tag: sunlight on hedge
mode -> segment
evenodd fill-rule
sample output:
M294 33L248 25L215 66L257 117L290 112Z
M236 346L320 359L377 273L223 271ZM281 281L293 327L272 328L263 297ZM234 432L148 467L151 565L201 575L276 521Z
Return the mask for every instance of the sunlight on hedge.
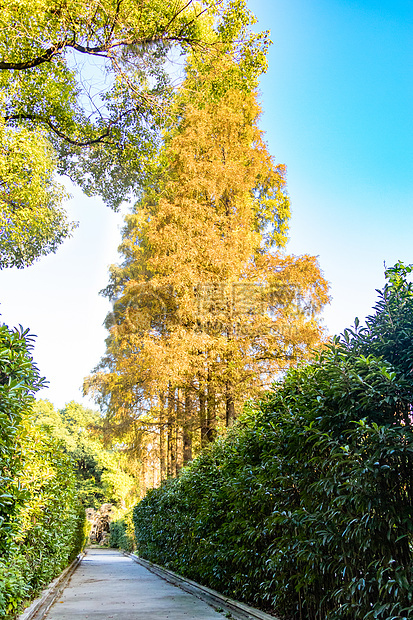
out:
M23 602L32 598L68 565L84 545L85 511L78 501L72 463L60 443L34 424L31 411L35 392L44 384L31 357L32 339L26 330L10 330L6 325L0 325L0 552L0 616L5 618L12 617L18 612Z

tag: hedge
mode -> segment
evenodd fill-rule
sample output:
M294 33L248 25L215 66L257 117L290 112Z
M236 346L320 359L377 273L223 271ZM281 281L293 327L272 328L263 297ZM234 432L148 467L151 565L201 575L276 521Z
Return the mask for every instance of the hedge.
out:
M134 529L132 515L132 510L125 511L120 509L115 510L114 519L110 524L110 528L109 547L116 548L129 552L136 550L136 543L134 535ZM117 511L118 515L115 515Z
M311 363L292 370L259 403L251 403L232 432L201 454L178 478L149 493L133 510L139 555L228 595L269 611L287 620L400 620L413 617L412 555L413 505L413 443L412 420L413 386L413 289L407 278L413 269L400 263L386 272L387 281L372 316L367 318L365 327L356 326L333 340Z
M85 512L78 502L72 464L60 444L35 425L31 417L31 411L35 392L44 384L31 357L32 339L27 331L12 329L0 324L0 540L0 615L5 618L12 617L18 612L24 602L32 598L59 573L76 555L84 544Z

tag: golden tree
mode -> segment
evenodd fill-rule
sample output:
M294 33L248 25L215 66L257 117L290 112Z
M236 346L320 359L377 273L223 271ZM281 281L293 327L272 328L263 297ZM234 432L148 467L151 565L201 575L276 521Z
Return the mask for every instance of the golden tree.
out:
M107 403L110 433L130 439L139 430L138 450L143 461L147 455L147 445L157 446L161 475L175 475L196 449L214 439L217 431L231 424L247 399L261 392L288 366L310 355L311 349L322 341L323 333L318 316L327 299L327 285L313 256L286 256L282 249L286 242L289 202L285 187L285 167L272 162L258 125L260 110L255 89L237 73L235 64L224 55L220 62L199 66L194 59L177 102L179 123L165 137L165 146L150 183L127 221L121 248L126 260L121 267L114 267L107 293L114 301L107 356L96 373L87 379L87 387Z

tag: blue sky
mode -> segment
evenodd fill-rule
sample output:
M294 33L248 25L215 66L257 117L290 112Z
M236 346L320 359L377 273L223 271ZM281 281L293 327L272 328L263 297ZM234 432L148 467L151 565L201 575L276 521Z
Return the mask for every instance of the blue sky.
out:
M325 323L331 333L341 332L357 315L361 320L369 313L376 299L375 289L383 285L383 261L390 265L399 260L413 262L413 6L410 2L379 2L335 0L250 0L249 5L259 19L258 28L269 28L274 42L269 55L269 70L261 81L262 123L271 152L276 160L287 165L292 214L288 253L317 255L325 275L331 284L332 303L325 313ZM99 360L104 351L105 330L101 327L109 304L97 294L107 283L107 266L116 260L116 248L120 239L121 216L112 213L96 199L86 199L78 189L72 189L73 198L67 206L73 218L81 222L73 238L54 255L23 271L11 270L0 272L0 312L5 323L27 325L38 337L34 355L42 372L50 380L50 388L41 396L50 398L59 407L71 399L79 400L81 380Z
M266 132L271 151L278 160L287 164L288 185L292 203L291 239L288 252L316 254L331 286L332 302L324 317L331 332L339 332L357 316L365 318L376 299L375 289L383 285L383 261L390 265L399 260L413 263L413 4L406 2L366 2L323 0L291 0L287 3L256 0L250 3L262 27L268 24L274 41L269 58L269 69L261 84L264 113L262 125Z

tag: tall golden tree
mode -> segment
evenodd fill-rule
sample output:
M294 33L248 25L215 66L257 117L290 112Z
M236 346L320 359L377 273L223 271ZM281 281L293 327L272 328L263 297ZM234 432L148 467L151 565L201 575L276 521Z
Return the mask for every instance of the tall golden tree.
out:
M87 380L87 387L107 401L111 432L141 433L139 449L143 460L147 444L157 445L161 475L176 475L182 464L191 458L192 450L213 440L218 430L231 423L241 410L244 401L265 389L280 371L310 354L310 349L322 341L323 333L318 316L327 299L327 285L313 256L289 257L281 249L286 243L289 202L285 187L285 166L275 164L266 147L258 124L260 113L253 81L245 85L233 60L224 55L219 63L200 65L193 60L177 104L179 125L170 129L153 181L127 219L122 250L126 260L122 266L113 268L108 293L115 300L107 354L98 371Z

